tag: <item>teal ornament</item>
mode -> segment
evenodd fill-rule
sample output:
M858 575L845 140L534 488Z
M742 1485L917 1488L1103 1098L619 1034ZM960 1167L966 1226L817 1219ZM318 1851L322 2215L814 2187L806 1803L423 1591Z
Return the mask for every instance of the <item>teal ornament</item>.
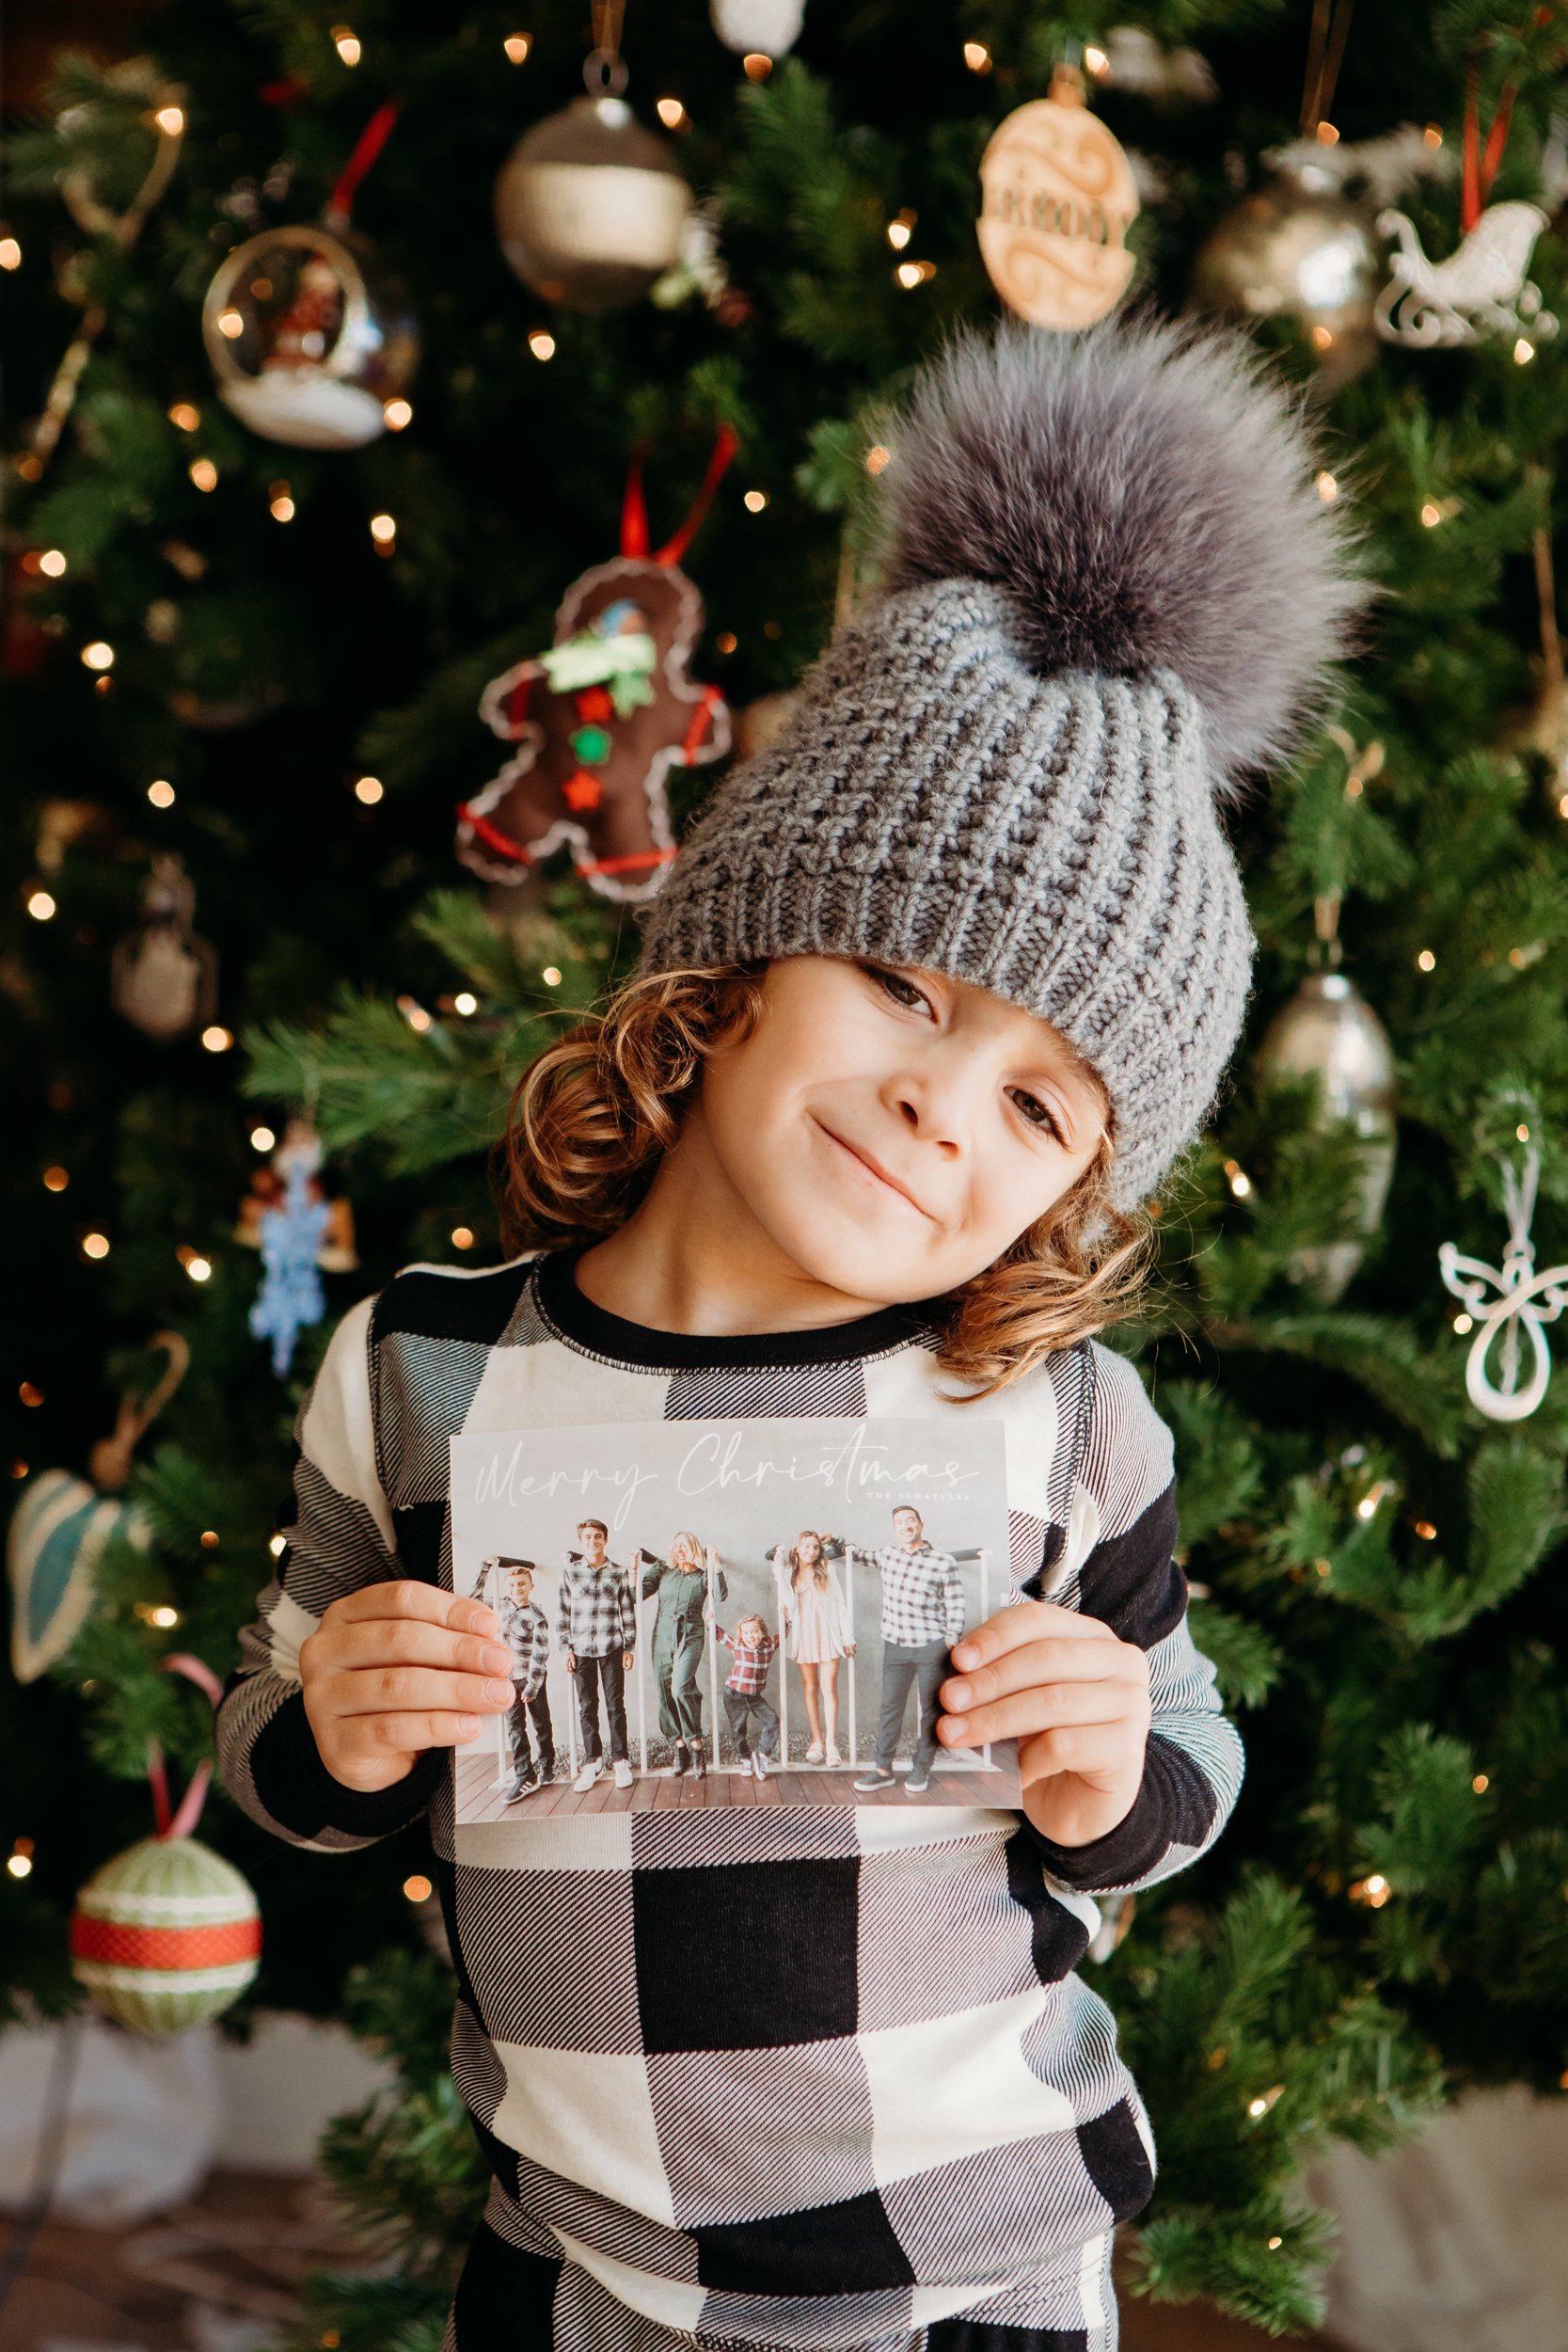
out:
M284 1177L282 1202L262 1212L260 1223L263 1280L248 1317L252 1336L272 1341L272 1366L278 1378L287 1377L299 1331L323 1320L326 1303L316 1259L333 1212L315 1180L323 1159L319 1138L308 1132L277 1154L274 1165Z
M122 1537L145 1551L151 1534L142 1515L120 1498L104 1494L75 1474L57 1469L43 1471L27 1484L12 1516L8 1538L8 1567L12 1598L11 1664L18 1682L33 1681L67 1651L87 1617L95 1596L98 1563L110 1539Z
M579 761L588 766L601 766L609 759L612 746L609 731L598 725L590 723L578 728L568 738L571 748Z

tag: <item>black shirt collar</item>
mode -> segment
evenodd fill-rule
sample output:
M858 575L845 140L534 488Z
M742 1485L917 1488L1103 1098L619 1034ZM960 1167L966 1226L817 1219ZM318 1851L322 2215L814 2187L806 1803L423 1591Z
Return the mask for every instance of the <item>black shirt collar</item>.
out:
M568 1343L611 1361L652 1370L692 1370L729 1367L775 1367L860 1360L889 1352L927 1335L933 1326L931 1305L894 1306L843 1324L798 1330L724 1335L663 1332L622 1318L590 1301L576 1283L575 1271L581 1248L550 1252L534 1262L535 1298L547 1324Z

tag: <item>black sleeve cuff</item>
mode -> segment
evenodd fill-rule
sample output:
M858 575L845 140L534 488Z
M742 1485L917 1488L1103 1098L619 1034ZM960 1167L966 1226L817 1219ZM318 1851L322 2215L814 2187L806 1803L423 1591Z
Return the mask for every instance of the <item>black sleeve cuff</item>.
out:
M302 1691L293 1692L255 1739L249 1760L252 1782L262 1806L282 1827L299 1836L315 1839L325 1828L362 1837L377 1837L405 1826L424 1810L446 1767L445 1752L436 1748L423 1754L404 1779L378 1792L358 1792L342 1786L325 1767L306 1713Z
M1173 1844L1201 1848L1212 1825L1216 1809L1215 1794L1197 1765L1186 1753L1155 1732L1148 1740L1144 1776L1132 1809L1119 1824L1101 1837L1079 1848L1060 1846L1041 1834L1023 1816L1025 1829L1047 1871L1064 1884L1087 1891L1129 1887L1143 1879L1162 1862Z

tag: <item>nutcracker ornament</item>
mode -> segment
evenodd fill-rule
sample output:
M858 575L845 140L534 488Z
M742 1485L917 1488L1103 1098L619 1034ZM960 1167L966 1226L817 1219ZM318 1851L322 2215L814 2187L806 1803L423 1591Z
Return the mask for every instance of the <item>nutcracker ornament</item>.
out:
M634 458L623 515L621 554L579 577L560 607L552 647L508 669L486 688L480 706L483 719L515 751L495 777L458 811L457 855L486 881L515 885L556 850L569 846L577 870L597 895L626 903L654 897L675 852L666 791L670 770L707 763L729 750L731 717L717 687L692 679L688 665L704 619L701 596L678 564L736 449L735 435L721 431L701 491L680 530L661 548L650 553L639 464Z
M150 2038L161 2039L214 2018L227 2009L258 1973L261 1923L254 1892L237 1868L193 1836L211 1778L211 1763L198 1766L177 1810L171 1807L162 1755L155 1742L150 1744L149 1771L158 1831L100 1867L81 1890L70 1925L71 1973L100 2009L117 2022ZM177 1653L161 1663L193 1682L216 1705L222 1687L203 1661Z

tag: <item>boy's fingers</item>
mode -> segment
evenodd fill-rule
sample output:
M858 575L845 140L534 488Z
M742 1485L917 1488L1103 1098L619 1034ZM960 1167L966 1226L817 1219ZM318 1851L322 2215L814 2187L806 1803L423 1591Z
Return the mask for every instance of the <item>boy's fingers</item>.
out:
M430 1710L495 1713L512 1705L513 1684L499 1678L449 1673L420 1666L379 1666L332 1675L324 1691L328 1712L337 1717L386 1716L393 1719L408 1713Z
M1012 1692L1040 1687L1125 1682L1136 1687L1147 1687L1147 1665L1142 1652L1105 1634L1095 1643L1053 1638L1000 1653L994 1661L945 1679L939 1691L943 1706L954 1712L983 1705Z
M1053 1603L1030 1601L1007 1606L965 1633L953 1651L953 1661L961 1672L984 1664L1011 1649L1050 1637L1071 1640L1104 1639L1110 1630L1098 1620Z
M1063 1685L1020 1690L963 1713L944 1713L937 1718L937 1735L945 1744L974 1746L1008 1739L1022 1740L1057 1726L1114 1728L1125 1739L1127 1725L1140 1715L1135 1692L1129 1686L1108 1683Z
M336 1670L356 1670L399 1664L430 1666L509 1677L513 1653L503 1645L420 1619L383 1619L325 1629L315 1638L327 1665Z
M494 1631L497 1622L495 1613L480 1601L463 1597L415 1579L404 1578L363 1587L336 1600L326 1614L338 1623L374 1619L413 1619L483 1635Z

